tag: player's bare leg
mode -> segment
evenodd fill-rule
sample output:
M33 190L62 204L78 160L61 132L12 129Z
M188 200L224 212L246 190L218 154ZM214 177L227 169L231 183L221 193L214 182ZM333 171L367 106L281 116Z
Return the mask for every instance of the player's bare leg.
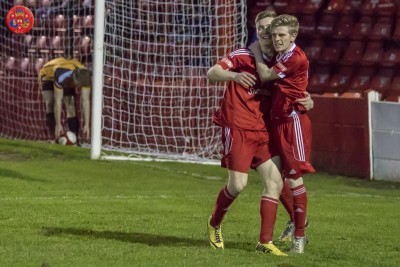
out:
M67 114L67 118L75 117L76 115L75 103L74 98L73 96L64 96L63 99L64 104L66 107Z
M50 141L51 139L54 143L55 122L54 109L54 95L53 91L49 90L43 90L42 93L43 99L45 103L46 111L46 119L47 135L49 138Z
M249 174L240 172L229 170L228 169L228 174L229 174L227 187L229 192L235 197L236 197L243 191L247 184L248 179L248 175Z
M271 197L278 200L283 187L283 181L281 177L280 170L280 160L279 156L276 156L257 167L257 171L264 188L263 192L263 196Z
M210 217L207 225L209 238L209 242L212 248L217 249L224 249L224 245L221 228L221 224L224 216L235 199L243 190L247 184L248 174L230 170L228 170L229 177L228 178L228 183L225 187L221 189L218 195L212 216Z

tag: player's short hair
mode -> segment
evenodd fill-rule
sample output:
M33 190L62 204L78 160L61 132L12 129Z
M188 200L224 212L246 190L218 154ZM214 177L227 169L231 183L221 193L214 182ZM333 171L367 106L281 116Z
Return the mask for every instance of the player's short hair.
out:
M299 24L298 19L294 16L286 14L283 14L278 16L272 21L271 26L272 30L273 29L280 26L287 26L289 29L289 33L292 34L296 33L297 34L299 30Z
M86 69L84 69L76 68L73 72L73 79L79 82L81 86L88 87L92 86L91 85L91 81L92 73L90 70Z
M255 19L255 23L258 24L256 23L263 19L268 17L275 18L277 17L277 13L275 11L272 7L268 7L266 10L262 11L259 13L257 15Z

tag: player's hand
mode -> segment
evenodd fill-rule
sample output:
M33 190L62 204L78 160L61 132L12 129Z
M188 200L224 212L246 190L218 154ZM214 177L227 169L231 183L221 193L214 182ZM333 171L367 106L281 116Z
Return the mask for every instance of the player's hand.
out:
M55 126L55 139L58 140L62 134L63 132L63 128L61 124L59 124Z
M304 106L306 110L309 110L313 108L314 106L314 102L311 97L309 93L308 92L304 92L305 96L304 98L296 99L295 101L300 104Z
M90 139L90 129L89 125L84 125L83 129L83 133L84 137L88 140Z
M252 74L246 72L242 72L240 73L236 73L234 77L234 81L239 84L246 88L249 88L255 85L256 83L256 77Z

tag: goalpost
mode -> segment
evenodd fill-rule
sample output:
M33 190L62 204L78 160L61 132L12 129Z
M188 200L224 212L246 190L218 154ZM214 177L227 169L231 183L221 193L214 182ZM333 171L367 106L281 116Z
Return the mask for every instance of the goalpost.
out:
M92 159L103 158L213 162L220 157L221 143L220 128L214 125L211 117L218 107L225 88L225 83L210 83L206 78L206 73L209 68L230 51L244 46L247 40L246 16L247 0L75 0L0 0L0 10L3 18L13 5L24 5L31 9L35 17L35 27L25 35L12 34L4 24L0 25L1 34L0 40L0 137L30 140L47 140L45 117L45 107L37 81L38 69L50 59L71 54L93 70L92 133L91 146Z
M231 0L227 1L196 0L176 1L112 1L96 0L95 18L94 63L92 141L91 158L189 161L210 163L219 157L221 148L220 137L220 129L214 125L211 118L218 106L224 90L224 84L209 83L206 79L206 72L219 59L232 49L244 46L247 37L246 26L246 1Z
M93 48L94 46L93 74L92 79L93 83L92 87L96 89L96 92L92 94L92 114L102 114L102 110L103 82L103 61L104 51L103 47L104 41L104 24L105 4L105 0L98 0L95 9L95 22L94 41ZM91 135L91 159L99 159L101 155L101 130L102 116L97 116L92 116Z

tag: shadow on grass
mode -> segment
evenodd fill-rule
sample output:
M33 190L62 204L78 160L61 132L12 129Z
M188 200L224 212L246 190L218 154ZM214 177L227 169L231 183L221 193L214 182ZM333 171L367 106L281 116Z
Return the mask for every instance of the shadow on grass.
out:
M40 182L45 182L45 180L41 179L36 179L26 175L20 173L15 171L3 168L0 167L0 178L5 178L3 177L18 179L29 181Z
M52 236L73 235L86 237L90 238L107 239L125 242L143 244L150 246L173 246L188 247L186 246L195 247L209 247L208 241L206 236L202 239L196 239L174 236L156 234L132 232L110 231L97 231L89 229L73 228L45 227L42 228L44 236ZM252 252L255 251L255 243L241 242L225 242L225 246L228 247Z

